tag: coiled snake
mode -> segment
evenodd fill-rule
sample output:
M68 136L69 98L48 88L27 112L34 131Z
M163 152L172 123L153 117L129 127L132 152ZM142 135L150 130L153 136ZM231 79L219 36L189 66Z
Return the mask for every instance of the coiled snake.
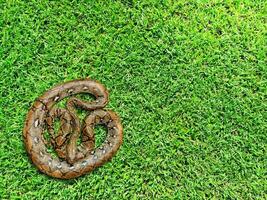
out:
M68 82L62 84L54 87L46 92L35 101L28 113L25 123L23 132L24 142L29 156L38 169L50 176L62 179L69 179L77 177L89 172L112 158L119 148L122 143L123 133L123 129L119 118L114 112L103 109L108 102L108 93L104 86L96 81L89 79L82 79ZM100 147L95 148L94 126L98 124L103 124L107 129L107 135L106 139ZM72 96L79 93L88 93L94 95L96 99L91 102L81 100ZM79 108L90 112L81 125L75 108ZM64 98L71 96L67 101L66 109L55 107L55 104ZM59 119L60 123L60 127L56 135L54 125L55 119ZM54 156L48 152L48 146L53 146L57 156ZM50 134L50 140L47 140L44 135L45 129ZM81 145L77 144L81 134Z

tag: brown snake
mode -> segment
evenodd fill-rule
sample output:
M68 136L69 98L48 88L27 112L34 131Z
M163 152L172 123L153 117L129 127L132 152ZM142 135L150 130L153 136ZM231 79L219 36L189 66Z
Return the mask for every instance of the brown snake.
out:
M104 86L96 81L89 79L82 79L68 82L62 84L54 87L46 92L36 100L27 115L23 132L25 146L30 158L39 170L53 177L64 179L69 179L77 177L89 172L112 158L119 148L122 143L123 133L123 129L119 118L114 112L102 109L106 106L108 99L108 93ZM95 148L94 126L98 124L103 124L107 129L107 138L100 147ZM91 102L84 101L72 96L79 93L88 93L93 95L97 98ZM79 108L90 112L81 125L75 108ZM71 96L67 101L66 109L60 108L53 106L63 98ZM54 126L55 119L59 119L60 123L60 127L57 134L55 133ZM57 157L47 152L49 145L53 147L56 153ZM50 141L46 140L44 134L46 129L50 136ZM81 143L79 146L77 143L81 135Z

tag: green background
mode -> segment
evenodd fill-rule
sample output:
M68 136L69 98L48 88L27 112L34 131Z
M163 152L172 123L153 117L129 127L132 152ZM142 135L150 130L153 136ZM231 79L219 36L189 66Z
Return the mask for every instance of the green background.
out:
M9 1L0 1L0 174L0 199L212 199L267 199L266 192L266 125L267 96L266 71L266 2L262 1L129 1ZM22 131L25 117L30 106L38 96L56 84L69 80L90 77L103 83L110 91L110 101L107 107L117 112L121 117L124 128L124 143L112 161L89 174L74 180L64 181L51 178L38 172L28 159L22 140Z

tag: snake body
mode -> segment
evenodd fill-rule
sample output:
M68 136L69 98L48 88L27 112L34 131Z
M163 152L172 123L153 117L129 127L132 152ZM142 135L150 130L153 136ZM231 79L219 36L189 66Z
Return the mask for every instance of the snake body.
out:
M123 129L119 117L112 111L103 109L108 102L108 93L105 87L98 82L90 79L82 79L68 82L62 84L54 87L46 92L36 100L27 115L24 127L23 134L25 146L29 156L38 169L50 176L62 179L69 179L81 176L89 172L102 165L113 157L122 143L123 133ZM95 148L95 144L94 127L98 124L103 124L107 129L107 135L106 139L101 146ZM93 95L96 99L90 102L81 100L73 96L80 93L88 93ZM85 118L84 122L80 123L78 116L76 112L76 108L85 110L89 113ZM67 101L66 109L55 107L56 103L67 97L71 97ZM57 133L54 128L54 123L57 118L60 122L60 127ZM53 147L57 156L53 156L48 150L49 145ZM45 129L50 134L50 142L44 137ZM77 144L81 134L81 145Z

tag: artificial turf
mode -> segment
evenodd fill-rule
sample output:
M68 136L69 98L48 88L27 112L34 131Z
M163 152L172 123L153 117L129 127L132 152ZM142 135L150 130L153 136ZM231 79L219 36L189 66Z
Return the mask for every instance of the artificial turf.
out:
M266 125L267 96L266 75L266 1L126 1L0 1L0 181L0 199L266 199L267 186L266 181ZM107 108L114 110L120 115L124 128L124 143L112 161L85 176L72 180L66 181L54 179L38 172L28 158L23 144L22 131L25 117L30 106L39 95L56 84L69 80L87 77L101 81L109 90L111 98ZM97 129L97 138L104 136L103 131Z

